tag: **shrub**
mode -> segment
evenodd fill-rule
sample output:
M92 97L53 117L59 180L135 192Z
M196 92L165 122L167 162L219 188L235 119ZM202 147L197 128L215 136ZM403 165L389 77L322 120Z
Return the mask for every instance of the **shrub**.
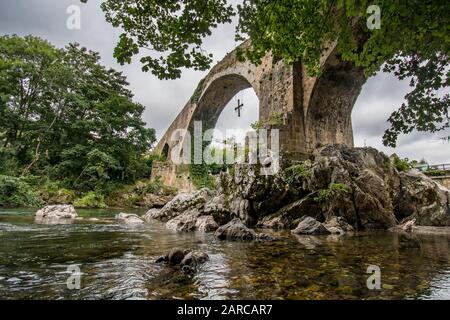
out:
M0 206L5 207L38 207L42 205L42 201L35 190L22 178L18 178L9 176L0 175Z
M300 180L302 180L311 176L311 173L303 163L299 164L293 165L285 169L285 173L287 182L291 184Z
M78 199L74 202L74 206L80 208L105 208L107 207L104 196L101 194L92 191L87 193L82 197L83 198Z
M318 195L314 199L314 201L319 202L330 200L331 198L339 196L345 194L347 194L349 191L348 187L345 184L341 183L331 183L328 188L329 189L323 189L318 191Z
M413 166L410 164L409 159L405 158L406 159L401 159L398 155L394 154L390 157L393 159L392 161L395 168L399 171L407 171L411 169L412 169Z
M426 176L427 175L432 176L443 176L447 174L447 172L445 170L431 169L430 168L425 171Z

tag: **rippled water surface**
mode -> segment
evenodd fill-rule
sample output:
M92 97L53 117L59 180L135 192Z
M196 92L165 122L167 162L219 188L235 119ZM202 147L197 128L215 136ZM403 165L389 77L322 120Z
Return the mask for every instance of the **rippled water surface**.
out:
M224 299L404 299L450 299L450 237L425 235L409 237L387 232L338 237L334 236L292 236L288 233L278 233L279 240L266 243L219 242L213 239L212 234L186 233L171 232L158 222L141 226L127 226L105 221L92 222L86 219L67 225L39 225L34 223L31 210L1 210L0 215L0 299ZM201 267L195 275L189 276L167 266L154 263L155 258L173 248L186 248L203 250L209 254L210 260ZM382 288L378 290L368 290L366 282L369 276L366 272L369 265L380 266ZM66 283L69 275L67 267L76 264L81 270L81 289L69 290ZM116 211L79 211L79 216L106 218L115 216Z

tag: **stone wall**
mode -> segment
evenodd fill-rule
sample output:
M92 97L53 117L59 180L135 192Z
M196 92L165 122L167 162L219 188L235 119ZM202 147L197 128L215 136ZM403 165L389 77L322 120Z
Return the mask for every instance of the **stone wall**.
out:
M444 176L440 177L431 177L431 178L439 183L445 187L449 189L450 189L450 176Z
M196 189L190 179L189 174L189 170L187 166L178 166L170 163L162 162L154 162L152 167L151 180L153 181L159 179L163 183L168 186L175 187L180 192L192 192Z

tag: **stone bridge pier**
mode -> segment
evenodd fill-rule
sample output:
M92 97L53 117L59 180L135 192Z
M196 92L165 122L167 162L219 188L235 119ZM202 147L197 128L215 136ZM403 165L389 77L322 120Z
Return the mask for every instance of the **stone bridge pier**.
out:
M289 65L268 53L259 66L246 61L239 61L236 50L228 54L223 60L213 67L209 73L201 82L192 97L175 119L154 150L165 154L170 162L172 149L182 137L172 140L173 133L178 129L189 129L192 135L193 121L203 121L203 130L214 128L222 111L231 99L241 90L252 87L259 99L259 122L270 130L271 120L275 117L281 118L283 122L276 125L280 132L280 149L282 157L301 159L311 154L316 147L330 143L342 143L353 147L353 138L351 112L365 80L362 69L340 59L334 44L330 44L323 52L320 63L322 72L319 77L308 76L305 66L300 62ZM245 42L240 46L248 46L250 42Z

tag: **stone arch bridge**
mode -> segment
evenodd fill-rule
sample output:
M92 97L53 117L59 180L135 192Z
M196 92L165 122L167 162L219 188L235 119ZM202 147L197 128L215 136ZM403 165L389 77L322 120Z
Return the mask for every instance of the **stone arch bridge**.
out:
M303 158L311 154L316 147L330 143L342 143L353 147L353 135L351 117L352 109L365 81L363 70L341 60L333 43L323 50L320 62L322 73L319 77L312 77L308 75L305 67L301 62L289 65L269 54L264 57L260 66L247 61L239 61L236 50L230 53L214 67L199 85L195 93L175 119L154 150L167 155L170 163L171 150L178 141L171 141L172 134L178 129L191 129L194 121L203 120L203 130L214 127L222 111L231 99L241 90L252 87L259 99L259 120L262 124L270 122L274 115L282 116L282 122L278 127L280 131L280 155L292 158ZM248 40L240 46L249 46Z

